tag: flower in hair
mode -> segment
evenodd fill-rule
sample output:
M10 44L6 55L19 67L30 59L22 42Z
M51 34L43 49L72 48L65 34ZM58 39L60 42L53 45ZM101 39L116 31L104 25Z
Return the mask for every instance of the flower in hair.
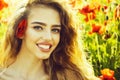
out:
M27 25L27 21L28 20L24 19L22 20L21 20L17 27L16 33L16 37L19 38L23 36L25 32Z

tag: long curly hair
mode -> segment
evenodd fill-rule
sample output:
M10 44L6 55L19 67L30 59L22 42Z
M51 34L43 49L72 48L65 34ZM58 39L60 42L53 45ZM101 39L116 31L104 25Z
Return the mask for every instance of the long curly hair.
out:
M74 24L71 16L63 5L59 2L51 0L29 0L28 3L16 11L17 12L8 28L3 44L1 48L0 57L0 65L5 67L11 64L13 60L14 59L15 59L18 54L18 53L20 50L22 42L22 39L17 38L16 35L16 31L19 24L23 19L27 19L32 7L38 5L43 5L43 6L51 8L55 10L59 13L60 17L61 27L60 37L60 41L58 45L54 51L52 53L48 59L44 60L44 62L45 72L50 76L50 80L97 80L97 79L94 75L94 73L92 67L86 59L85 53L83 51L82 53L82 48L79 41L78 42L78 37L76 28Z

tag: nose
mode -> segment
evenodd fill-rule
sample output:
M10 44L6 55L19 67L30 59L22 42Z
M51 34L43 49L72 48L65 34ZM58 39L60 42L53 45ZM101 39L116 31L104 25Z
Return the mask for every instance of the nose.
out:
M46 31L43 35L43 39L46 41L51 41L52 39L52 35L50 31Z

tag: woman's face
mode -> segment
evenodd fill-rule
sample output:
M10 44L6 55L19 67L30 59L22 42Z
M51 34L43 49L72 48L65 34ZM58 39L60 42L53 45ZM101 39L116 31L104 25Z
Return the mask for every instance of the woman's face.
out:
M30 11L30 13L28 17L28 23L26 31L23 37L22 47L24 48L25 52L30 53L28 54L32 54L34 55L40 59L45 59L49 58L49 57L52 52L57 46L60 40L60 35L61 27L59 13L53 9L45 7L44 7L36 6L38 7L33 7Z

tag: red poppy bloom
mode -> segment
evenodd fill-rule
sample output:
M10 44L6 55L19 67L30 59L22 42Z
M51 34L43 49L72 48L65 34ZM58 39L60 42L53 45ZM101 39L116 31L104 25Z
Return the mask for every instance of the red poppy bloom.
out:
M102 76L101 74L100 78L102 80L115 80L114 73L114 71L109 69L104 69L102 70L101 71Z
M92 32L99 32L101 27L101 26L93 24L92 25Z
M96 16L95 11L96 8L91 8L89 7L91 6L87 5L81 9L79 9L79 12L87 17L84 19L87 23L90 19L91 20L96 18L95 14Z
M8 7L8 5L5 1L4 3L4 0L0 0L0 9L1 11L4 7Z
M89 18L87 14L85 15L87 16L83 19L87 22L89 21Z
M94 9L91 9L89 5L87 5L81 9L79 9L79 11L80 13L85 15L89 13L94 13Z
M105 32L105 27L100 25L92 24L92 31L88 33L90 34L95 33L101 34Z
M90 20L92 20L96 18L96 17L95 13L91 13L89 14L85 14L86 17L83 19L87 22Z

